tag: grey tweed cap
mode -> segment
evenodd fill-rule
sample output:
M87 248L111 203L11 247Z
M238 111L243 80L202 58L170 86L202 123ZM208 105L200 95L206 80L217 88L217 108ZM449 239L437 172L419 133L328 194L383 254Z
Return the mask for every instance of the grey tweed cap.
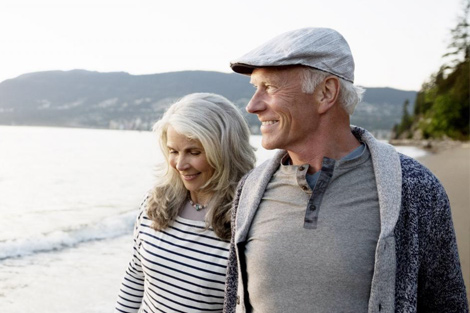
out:
M351 82L354 82L354 60L349 45L342 35L333 29L325 28L304 28L291 31L279 35L230 63L231 68L238 73L251 75L255 68L300 65L306 66L330 73Z

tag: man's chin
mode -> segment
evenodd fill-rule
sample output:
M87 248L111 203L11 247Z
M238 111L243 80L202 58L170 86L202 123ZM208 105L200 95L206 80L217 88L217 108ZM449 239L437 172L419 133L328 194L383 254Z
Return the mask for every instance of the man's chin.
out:
M265 139L265 137L263 136L261 144L263 148L267 150L271 150L278 149L278 148L275 142Z

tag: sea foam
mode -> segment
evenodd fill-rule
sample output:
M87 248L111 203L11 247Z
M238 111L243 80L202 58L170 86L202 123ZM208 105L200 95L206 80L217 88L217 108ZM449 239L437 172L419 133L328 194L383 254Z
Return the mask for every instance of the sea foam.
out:
M45 234L41 234L29 238L0 241L0 260L15 257L19 257L41 252L57 251L62 249L71 247L84 242L114 238L132 232L133 226L138 211L134 210L119 215L106 218L99 222L92 224L83 225L70 229L58 230Z

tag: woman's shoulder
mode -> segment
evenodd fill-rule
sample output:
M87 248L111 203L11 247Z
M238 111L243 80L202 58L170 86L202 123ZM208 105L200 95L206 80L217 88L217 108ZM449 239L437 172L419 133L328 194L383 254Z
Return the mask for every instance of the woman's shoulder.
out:
M150 192L147 192L144 196L140 202L138 209L137 221L139 225L145 219L149 219L148 216L148 206L151 196Z

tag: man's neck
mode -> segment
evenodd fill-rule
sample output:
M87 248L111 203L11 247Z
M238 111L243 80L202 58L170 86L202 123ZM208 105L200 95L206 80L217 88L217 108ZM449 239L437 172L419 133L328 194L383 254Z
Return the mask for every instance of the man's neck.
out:
M337 132L332 136L320 136L304 143L301 147L294 148L287 151L293 165L310 164L309 173L314 173L322 169L323 158L326 157L337 160L338 160L347 155L360 145L359 141L354 136L349 129L347 131Z

